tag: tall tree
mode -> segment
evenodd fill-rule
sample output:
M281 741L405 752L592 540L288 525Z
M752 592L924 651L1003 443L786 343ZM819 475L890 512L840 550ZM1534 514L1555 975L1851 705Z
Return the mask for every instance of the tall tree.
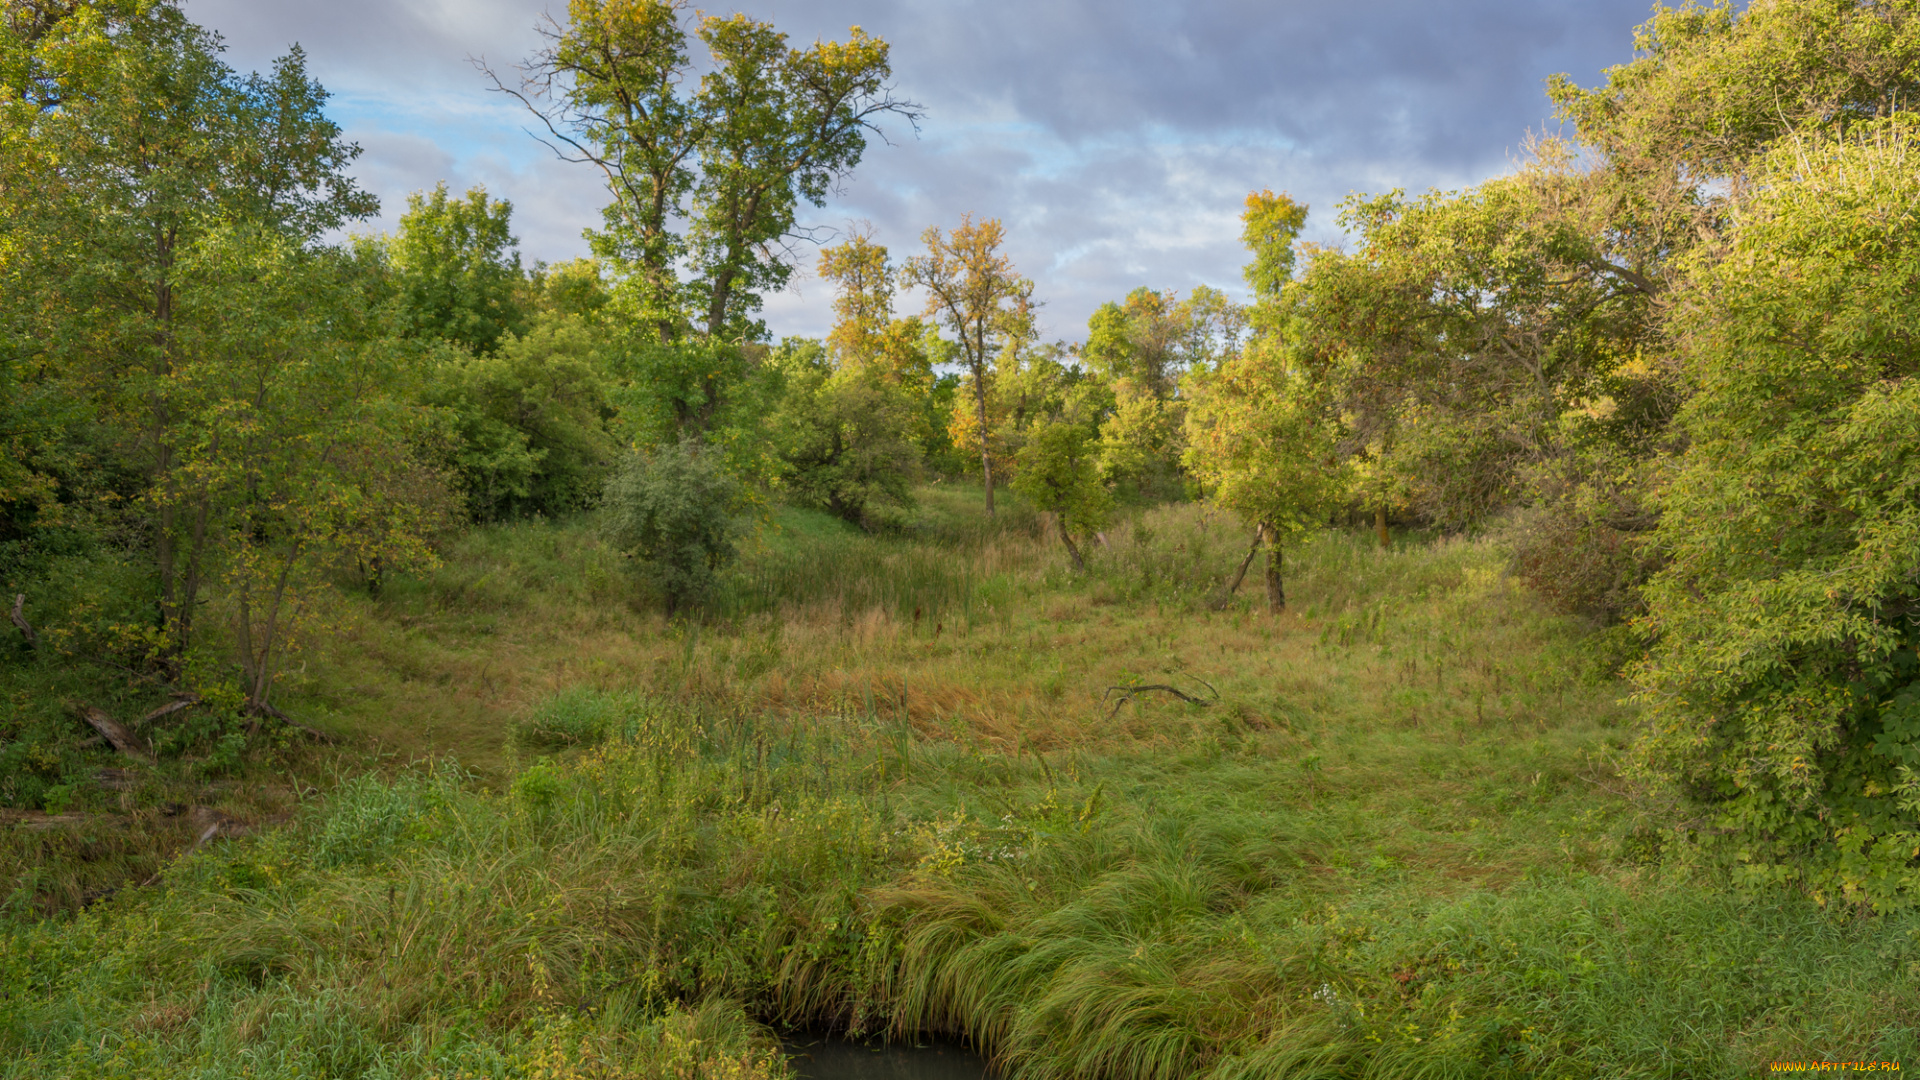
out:
M1243 238L1253 256L1245 272L1257 298L1251 317L1256 334L1244 347L1215 366L1199 368L1190 382L1194 400L1185 418L1185 464L1218 501L1254 526L1254 542L1227 592L1234 591L1263 545L1267 549L1266 588L1269 612L1285 609L1283 566L1285 544L1324 522L1329 509L1347 492L1348 471L1338 452L1338 404L1293 346L1298 331L1288 313L1289 295L1303 292L1303 284L1292 279L1293 245L1306 220L1307 206L1267 190L1249 194L1243 213Z
M451 197L443 181L433 191L412 193L396 234L388 239L385 247L413 332L457 342L477 354L494 351L503 334L525 332L526 320L521 301L525 280L510 223L511 203L490 198L482 187L472 188L464 198Z
M326 93L305 75L304 58L296 47L266 75L239 76L218 59L219 42L167 0L36 6L37 18L10 22L3 71L18 95L0 103L0 167L9 175L40 173L40 180L23 188L0 183L8 224L18 241L0 251L9 278L29 287L8 297L16 331L42 342L41 362L106 423L116 468L94 470L105 477L133 471L141 478L119 503L152 507L152 554L165 652L176 657L188 648L207 575L209 533L194 496L202 480L182 465L189 451L180 313L191 301L179 276L182 253L223 229L242 224L303 245L377 207L344 172L358 151L323 114ZM95 481L82 474L68 481L83 486Z
M592 235L595 252L625 272L635 316L652 325L660 342L674 341L691 322L710 335L735 341L764 337L764 327L751 318L764 292L783 287L792 272L797 210L803 201L818 205L859 160L886 115L917 122L919 107L894 97L885 82L891 74L888 44L853 27L847 40L794 49L772 25L742 16L699 16L695 33L708 54L704 73L694 82L684 0L570 0L567 24L549 19L543 31L549 44L522 65L515 86L488 70L496 88L515 97L540 117L561 157L598 167L614 199L604 212L606 226ZM694 276L683 284L677 270L684 263Z
M1000 251L1005 232L998 219L986 219L976 224L970 215L962 215L961 224L945 235L936 225L922 233L927 254L907 260L904 279L927 292L926 314L940 318L957 339L968 374L980 437L980 452L988 516L994 514L994 481L989 403L993 357L1004 349L1015 348L1033 338L1033 282L1017 273L1009 256Z

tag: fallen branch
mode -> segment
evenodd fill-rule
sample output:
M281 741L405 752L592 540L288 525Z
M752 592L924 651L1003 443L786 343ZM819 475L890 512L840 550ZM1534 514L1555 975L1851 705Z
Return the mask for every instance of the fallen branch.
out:
M161 719L178 712L203 704L203 700L196 695L186 694L158 707L134 722L134 726L138 727Z
M329 743L336 741L333 736L300 722L272 705L264 702L257 702L248 706L246 711L258 716L268 716L319 741Z
M1210 699L1202 699L1188 694L1176 687L1164 684L1144 684L1110 687L1104 697L1110 697L1118 691L1122 695L1114 704L1109 713L1109 719L1116 715L1120 707L1133 700L1138 694L1150 692L1163 692L1200 707L1207 707L1219 700L1219 691L1204 680L1193 677L1210 691L1214 697Z
M24 614L25 594L16 594L10 615L11 620L24 636L29 647L37 650L38 646L37 634Z
M68 707L104 737L117 751L127 756L145 759L149 756L135 735L107 713L96 707L75 704Z

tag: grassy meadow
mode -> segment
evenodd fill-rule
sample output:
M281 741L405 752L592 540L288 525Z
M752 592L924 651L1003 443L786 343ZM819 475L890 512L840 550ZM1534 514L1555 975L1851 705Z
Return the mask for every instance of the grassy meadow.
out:
M1651 829L1618 764L1636 723L1601 638L1516 586L1496 540L1326 532L1287 554L1289 612L1267 617L1251 585L1222 611L1211 604L1249 539L1235 520L1193 504L1142 511L1108 531L1076 575L1036 515L1015 503L986 525L975 489L935 485L897 533L866 536L812 512L768 508L721 601L696 619L665 619L586 520L482 528L456 541L441 569L323 612L283 697L288 710L340 740L259 754L218 785L160 767L3 831L0 865L12 883L0 953L0 1077L783 1077L776 1034L802 1028L877 1037L957 1035L1019 1078L1487 1077L1741 1077L1783 1060L1920 1060L1920 917L1869 917L1796 894L1738 894ZM205 820L226 826L194 850Z

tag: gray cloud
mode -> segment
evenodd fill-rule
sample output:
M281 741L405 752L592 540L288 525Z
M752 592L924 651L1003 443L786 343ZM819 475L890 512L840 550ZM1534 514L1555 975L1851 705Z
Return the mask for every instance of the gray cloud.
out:
M1093 307L1137 287L1238 286L1238 209L1246 191L1272 186L1312 203L1311 237L1337 242L1333 207L1351 192L1460 186L1507 169L1526 132L1548 122L1542 80L1561 70L1588 84L1630 55L1632 26L1646 16L1646 0L1464 0L1443 4L1415 0L1143 2L1139 0L982 0L963 4L910 0L767 0L742 6L801 40L842 37L854 23L891 42L898 90L929 110L921 134L895 129L891 146L875 144L840 196L808 220L830 227L865 218L899 257L913 252L926 225L952 226L963 211L1004 219L1016 262L1037 281L1050 333L1075 337ZM515 201L517 226L529 256L555 260L585 251L578 230L597 221L601 189L589 170L556 162L519 130L525 123L465 63L470 54L508 63L533 48L540 5L519 0L333 0L325 5L277 0L189 0L189 13L227 36L236 66L261 67L294 40L306 47L313 72L341 95L341 116L367 151L359 175L387 204L388 227L410 191L446 178L457 188L477 181ZM775 333L822 333L830 295L802 277L795 292L768 299L766 314Z

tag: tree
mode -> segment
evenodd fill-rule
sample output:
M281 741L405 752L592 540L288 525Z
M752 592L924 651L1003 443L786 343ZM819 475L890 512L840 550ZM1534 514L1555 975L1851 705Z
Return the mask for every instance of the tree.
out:
M173 509L190 569L223 585L221 608L230 612L245 701L251 711L272 713L271 695L291 639L331 565L344 561L391 571L433 564L427 540L452 514L441 479L412 449L426 421L407 392L417 373L411 350L397 342L373 300L374 282L338 250L307 251L276 230L242 226L211 233L180 253L181 308L175 321L175 361L168 390L175 417L176 478L142 500L153 510Z
M386 240L385 252L397 282L411 332L456 342L475 353L491 353L504 334L525 332L527 319L522 307L524 277L509 224L511 203L490 199L483 188L472 188L464 199L450 198L444 181L431 192L411 194L397 233Z
M998 219L987 219L975 225L970 215L963 215L961 222L949 235L932 226L922 234L927 254L907 260L905 281L928 292L926 314L942 319L959 343L979 430L981 462L988 516L994 513L992 451L988 403L994 355L1010 348L1014 349L1032 338L1033 282L1016 274L1010 258L999 251L1005 233Z
M765 291L783 287L792 271L791 239L802 200L820 206L831 189L857 165L881 118L891 115L917 123L919 107L891 95L888 44L853 27L848 39L794 50L771 25L742 16L699 16L695 32L708 54L705 71L693 85L684 0L570 0L566 26L550 19L544 32L549 45L522 65L517 87L487 71L496 88L520 100L541 119L559 156L600 168L614 201L604 210L606 226L592 235L595 253L624 273L632 315L652 326L661 343L674 341L688 321L700 323L707 334L733 341L759 339L765 329L750 318ZM682 284L676 268L684 262L693 274Z
M787 346L778 359L786 384L768 425L780 459L778 478L781 486L802 503L813 505L862 528L870 528L875 505L912 506L912 485L920 473L920 451L912 439L918 417L912 392L874 368L855 364L832 369L817 352Z
M893 297L899 278L884 246L873 243L870 236L860 232L841 244L822 250L816 273L836 285L835 324L825 341L838 367L856 366L871 368L882 377L898 385L926 392L933 380L933 351L928 347L932 329L918 317L893 318Z
M867 362L880 352L880 344L892 319L897 275L884 246L873 243L869 232L854 233L845 243L822 249L815 272L821 279L835 283L834 324L826 343L840 366Z
M1032 424L1015 459L1017 468L1011 486L1040 509L1054 514L1060 537L1076 570L1085 570L1085 560L1073 534L1091 533L1105 525L1111 512L1111 497L1101 478L1096 433L1089 419L1070 410L1041 418Z
M1266 587L1269 612L1278 613L1286 607L1282 568L1285 545L1296 537L1324 525L1332 508L1347 494L1347 470L1337 452L1339 426L1326 401L1279 344L1268 341L1252 345L1206 378L1188 415L1186 464L1219 504L1235 512L1255 528L1254 544L1228 590L1230 595L1261 546L1267 549Z
M633 455L620 465L609 480L602 499L603 523L612 544L636 559L665 598L670 613L703 603L713 595L720 571L734 558L742 489L717 456L690 439Z
M1307 219L1308 207L1295 201L1287 193L1275 194L1269 188L1246 196L1242 217L1242 242L1254 256L1242 273L1258 299L1270 301L1278 298L1292 277L1296 259L1294 245Z
M1746 882L1796 881L1819 898L1903 909L1919 901L1920 713L1920 441L1920 354L1911 335L1920 311L1911 283L1920 278L1920 228L1908 210L1920 196L1920 124L1909 115L1780 146L1751 165L1751 187L1731 206L1726 250L1695 253L1675 326L1694 391L1676 420L1687 441L1661 497L1657 541L1672 561L1649 583L1642 630L1655 644L1633 674L1648 723L1639 750L1641 766L1677 800L1682 831L1730 860Z
M1254 257L1246 273L1259 299L1253 318L1258 333L1239 352L1193 378L1194 401L1187 414L1185 463L1219 502L1255 526L1254 543L1227 592L1234 591L1263 544L1267 549L1266 585L1269 612L1278 613L1285 608L1283 569L1284 545L1294 537L1323 524L1331 507L1346 493L1347 470L1337 451L1340 426L1325 384L1314 379L1291 346L1296 331L1287 318L1286 296L1303 292L1305 285L1289 280L1293 256L1288 246L1305 221L1306 207L1265 191L1248 196L1244 218L1246 239Z
M1103 304L1089 320L1089 337L1078 353L1096 375L1109 382L1114 400L1101 432L1101 461L1106 477L1143 495L1179 496L1180 490L1181 429L1186 403L1181 399L1180 381L1187 371L1205 372L1240 348L1246 325L1246 310L1217 291L1202 285L1183 301L1176 293L1137 288L1123 302Z
M476 356L459 351L440 362L424 400L446 411L454 436L453 463L472 519L485 522L536 514L556 515L584 508L600 495L617 446L605 427L612 414L602 376L599 337L576 315L540 318L524 336L507 335L493 354Z
M0 154L6 179L0 190L13 240L1 253L8 281L25 286L6 297L11 334L38 342L39 385L83 403L101 436L81 456L90 466L58 477L67 504L148 508L155 516L148 529L162 651L175 664L194 642L194 622L213 563L203 501L204 478L184 468L199 432L188 403L198 392L189 381L182 311L205 311L180 275L182 254L227 229L262 230L296 244L315 244L324 232L371 213L376 202L356 188L344 170L359 152L324 115L325 91L305 76L303 55L295 48L266 75L239 76L218 60L218 40L163 2L36 5L23 33L12 6L2 68L11 93L0 105Z

